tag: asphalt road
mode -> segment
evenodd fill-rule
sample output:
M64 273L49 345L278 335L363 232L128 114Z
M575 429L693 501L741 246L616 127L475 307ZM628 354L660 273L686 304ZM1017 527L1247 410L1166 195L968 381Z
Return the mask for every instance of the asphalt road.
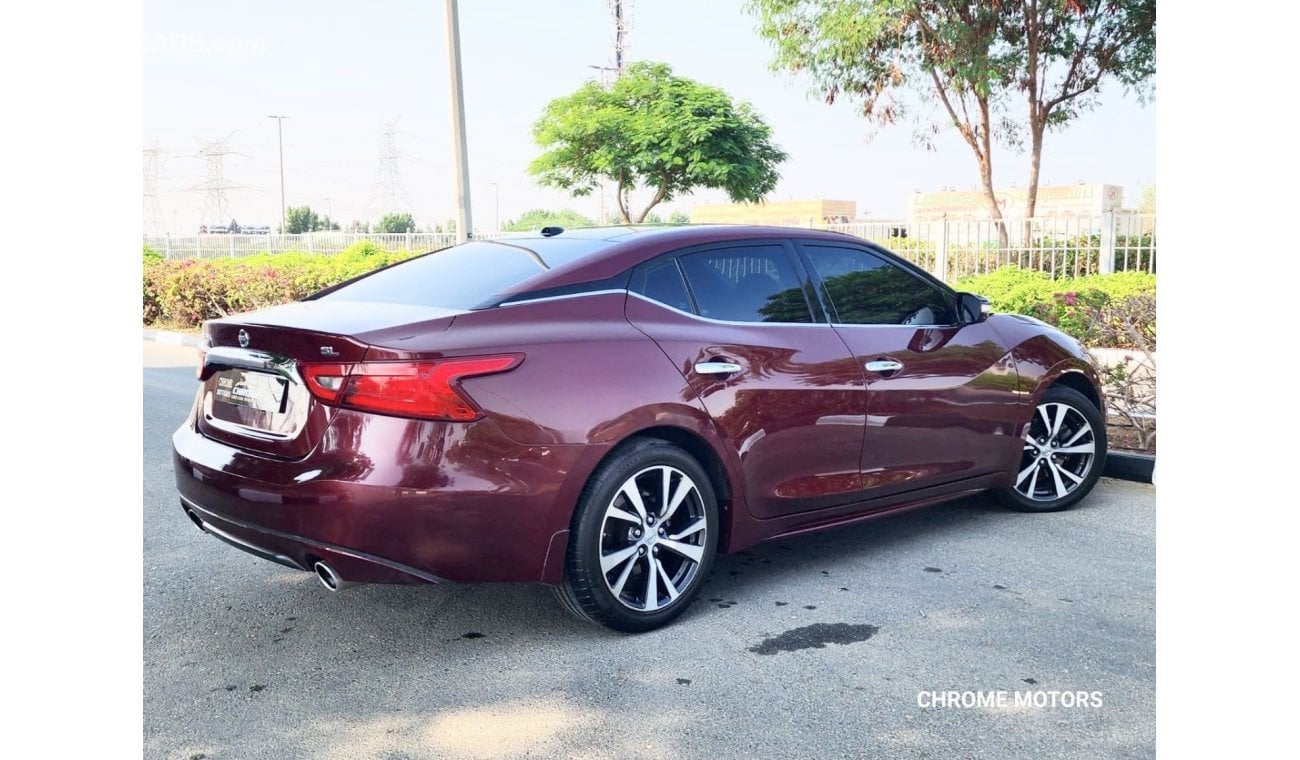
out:
M1146 757L1155 754L1155 496L1152 487L1105 479L1082 505L1064 514L1030 515L1007 512L985 498L968 499L906 515L721 556L699 600L673 627L646 635L620 635L570 619L542 586L365 586L330 595L311 576L262 561L199 533L180 511L172 484L169 438L194 399L193 349L144 343L144 757L181 759L535 757ZM949 708L919 707L918 692L949 691L1006 692L1007 704ZM1017 706L1016 691L1038 700L1075 689L1099 693L1100 706Z

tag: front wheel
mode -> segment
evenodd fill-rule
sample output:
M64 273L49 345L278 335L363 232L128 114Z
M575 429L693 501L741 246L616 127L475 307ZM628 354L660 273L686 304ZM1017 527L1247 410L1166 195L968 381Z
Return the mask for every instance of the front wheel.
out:
M712 564L718 533L718 515L715 497L707 475L691 455L667 442L646 438L618 451L598 468L584 490L572 523L564 580L555 592L566 608L583 619L625 632L648 631L666 624L681 614L695 597Z
M1067 509L1083 499L1092 489L1101 475L1107 448L1105 421L1099 409L1082 393L1063 385L1050 387L1035 410L1025 435L1022 458L1016 472L1014 486L996 492L999 498L1010 507L1023 511L1046 512Z

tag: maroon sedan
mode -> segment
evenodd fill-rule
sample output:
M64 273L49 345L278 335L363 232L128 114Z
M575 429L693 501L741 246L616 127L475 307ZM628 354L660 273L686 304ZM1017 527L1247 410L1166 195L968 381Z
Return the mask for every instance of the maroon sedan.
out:
M1078 342L1034 318L989 314L986 301L950 288L878 246L845 235L783 228L711 227L561 229L468 243L376 271L295 303L206 323L196 405L173 439L175 472L183 510L201 530L258 556L315 574L332 591L353 583L538 582L552 585L566 607L583 618L625 631L650 630L675 618L696 596L717 551L734 552L763 541L864 520L991 489L1015 509L1062 510L1086 496L1100 475L1107 444L1097 377Z

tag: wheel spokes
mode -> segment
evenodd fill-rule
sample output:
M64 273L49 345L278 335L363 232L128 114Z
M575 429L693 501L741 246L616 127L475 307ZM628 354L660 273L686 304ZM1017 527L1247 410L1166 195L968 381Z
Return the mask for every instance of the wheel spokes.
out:
M1064 498L1085 481L1089 470L1094 464L1097 447L1091 424L1081 411L1066 403L1051 402L1038 405L1034 419L1026 430L1020 470L1015 479L1015 490L1032 500L1049 502ZM1043 484L1043 492L1039 492L1045 469L1048 478ZM1038 433L1033 429L1041 424Z
M605 584L616 600L628 608L642 612L656 612L672 604L691 588L698 577L709 531L708 522L697 484L682 471L666 465L645 468L631 476L622 484L606 507L600 529L601 545L599 560Z

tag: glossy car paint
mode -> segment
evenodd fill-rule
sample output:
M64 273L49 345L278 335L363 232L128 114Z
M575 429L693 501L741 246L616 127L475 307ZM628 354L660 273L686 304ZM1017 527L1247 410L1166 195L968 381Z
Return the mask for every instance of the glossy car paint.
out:
M213 349L270 352L289 362L319 361L324 346L349 362L523 353L526 359L513 371L463 380L462 388L485 413L478 421L459 423L399 418L313 403L282 438L241 436L229 411L214 411L212 374L202 382L192 413L174 436L176 482L186 510L217 534L304 569L323 558L348 581L398 583L449 581L560 581L572 514L590 475L605 456L630 436L655 434L694 453L714 479L722 516L720 551L735 551L760 541L912 508L1010 483L1034 401L1053 382L1064 379L1097 395L1096 377L1078 344L1043 324L1009 315L955 328L875 328L717 323L627 293L631 268L662 253L738 240L796 238L853 242L835 233L735 227L581 231L618 237L618 244L594 259L545 271L499 296L505 305L461 311L312 300L207 323L204 337ZM889 379L868 377L861 360L882 352L903 355L907 371ZM696 361L722 357L742 363L743 371L727 378L693 372ZM239 330L249 336L249 349L239 349Z

